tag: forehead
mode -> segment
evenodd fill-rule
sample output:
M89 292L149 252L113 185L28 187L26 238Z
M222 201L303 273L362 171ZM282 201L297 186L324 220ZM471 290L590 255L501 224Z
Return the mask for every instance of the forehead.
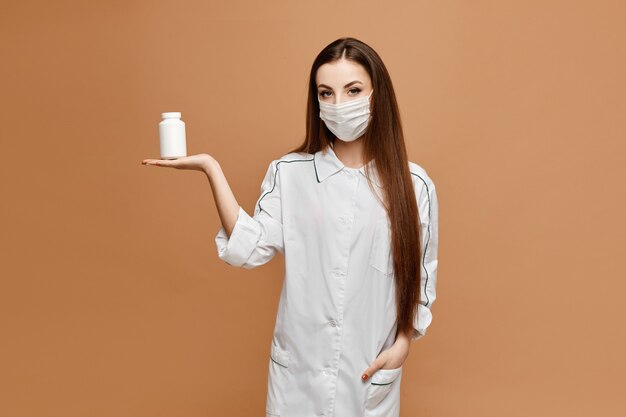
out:
M346 84L355 80L360 80L366 85L370 85L370 78L364 67L356 62L345 59L340 59L340 60L324 64L318 68L316 76L316 85L325 84L331 87L340 89Z

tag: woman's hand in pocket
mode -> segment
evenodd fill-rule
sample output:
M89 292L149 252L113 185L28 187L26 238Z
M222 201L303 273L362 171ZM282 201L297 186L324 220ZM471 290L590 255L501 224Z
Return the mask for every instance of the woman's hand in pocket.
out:
M381 352L371 365L366 369L362 377L364 381L371 377L376 372L380 369L395 369L401 367L408 356L410 349L411 340L409 337L399 334L394 344L389 348Z
M214 158L208 154L204 153L192 155L170 160L166 159L144 159L141 164L147 165L151 165L181 169L202 171L206 172L211 163L215 162Z

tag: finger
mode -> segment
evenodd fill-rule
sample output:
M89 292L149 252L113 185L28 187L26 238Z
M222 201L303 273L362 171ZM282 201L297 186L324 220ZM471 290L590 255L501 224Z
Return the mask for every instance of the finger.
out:
M147 159L146 161L145 159L145 165L165 166L173 166L175 162L174 163L175 160L152 159Z
M377 358L364 372L361 378L364 381L368 379L377 371L382 367L382 365L381 361Z

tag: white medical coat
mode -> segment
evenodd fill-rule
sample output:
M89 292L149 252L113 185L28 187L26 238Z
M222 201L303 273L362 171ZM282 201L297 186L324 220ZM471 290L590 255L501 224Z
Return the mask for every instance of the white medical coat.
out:
M380 369L363 383L361 375L380 353L394 344L397 326L390 224L385 211L368 186L364 167L357 169L344 166L331 148L313 154L289 153L271 162L266 172L252 218L241 206L230 239L222 226L215 237L219 258L231 265L249 269L265 264L279 251L285 256L285 273L271 345L269 349L266 416L301 417L394 417L399 416L402 367L394 369ZM424 169L415 163L409 162L421 223L422 251L420 262L422 268L421 297L414 323L413 340L421 338L432 321L431 308L436 296L438 233L438 204L435 186ZM369 167L375 190L381 190L373 159Z

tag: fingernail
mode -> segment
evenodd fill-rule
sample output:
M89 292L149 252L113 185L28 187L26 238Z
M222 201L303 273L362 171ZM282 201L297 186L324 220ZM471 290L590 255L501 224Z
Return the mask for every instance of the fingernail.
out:
M365 380L369 377L368 376L367 374L363 374L362 376L362 380L366 381Z

